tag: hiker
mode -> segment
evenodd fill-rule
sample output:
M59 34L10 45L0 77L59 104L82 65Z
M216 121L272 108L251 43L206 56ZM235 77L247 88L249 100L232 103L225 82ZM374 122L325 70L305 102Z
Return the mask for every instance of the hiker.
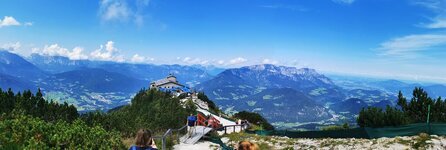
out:
M191 115L187 117L187 122L186 126L187 124L188 133L188 137L191 137L193 133L195 130L196 123L197 119L193 114L189 114Z
M236 145L237 149L238 150L259 150L259 149L258 145L252 142L248 141L244 140L246 141L243 141L239 142L237 146Z
M135 145L132 146L128 149L131 150L158 150L154 140L153 139L150 131L145 129L141 129L137 132L135 140Z
M212 116L209 117L207 123L208 121L207 127L215 128L214 127L214 120Z

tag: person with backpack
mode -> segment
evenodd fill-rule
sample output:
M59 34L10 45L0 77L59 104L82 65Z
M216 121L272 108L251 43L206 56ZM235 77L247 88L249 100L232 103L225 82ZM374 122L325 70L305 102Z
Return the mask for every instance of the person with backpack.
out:
M158 150L154 140L153 139L150 131L145 129L141 129L137 132L135 140L135 144L128 149L130 150Z
M193 114L189 114L191 115L187 117L187 123L188 135L189 139L192 135L194 131L195 133L195 127L197 123L196 124L197 119Z

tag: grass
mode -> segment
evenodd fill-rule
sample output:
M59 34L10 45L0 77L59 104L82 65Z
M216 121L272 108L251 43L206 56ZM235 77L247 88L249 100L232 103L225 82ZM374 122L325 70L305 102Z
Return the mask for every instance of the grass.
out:
M327 139L329 140L326 140L320 143L320 147L322 148L323 147L330 147L332 148L338 145L349 145L349 143L345 141L332 139Z
M268 144L264 142L260 142L259 144L258 142L259 149L262 150L271 150L272 149Z
M134 138L124 138L123 137L122 142L126 147L129 147L133 145L134 143Z
M294 148L292 147L286 147L281 150L294 150Z
M425 148L429 145L428 144L426 141L430 140L431 138L429 134L425 133L421 133L417 136L419 137L416 137L414 144L413 143L412 148L417 149L427 149Z
M411 141L409 140L404 140L400 138L396 137L398 138L395 138L395 142L396 142L403 145L410 145L411 143Z

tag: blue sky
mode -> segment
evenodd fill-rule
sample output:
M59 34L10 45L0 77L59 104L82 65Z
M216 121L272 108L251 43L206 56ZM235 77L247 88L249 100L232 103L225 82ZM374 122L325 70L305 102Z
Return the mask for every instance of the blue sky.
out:
M82 0L60 1L44 0L36 1L14 0L0 1L0 47L25 56L35 53L66 56L72 59L88 59L138 63L171 64L191 64L213 65L221 67L236 67L255 64L268 63L290 66L315 68L323 72L351 74L417 80L446 82L446 72L444 60L446 53L446 0L321 0L266 0L262 1L242 0L196 0L192 1L178 0L167 1L163 0Z

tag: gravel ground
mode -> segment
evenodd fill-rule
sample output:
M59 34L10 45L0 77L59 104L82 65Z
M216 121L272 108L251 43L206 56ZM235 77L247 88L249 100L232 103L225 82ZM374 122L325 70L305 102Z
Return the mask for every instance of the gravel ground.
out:
M391 138L365 139L346 138L338 139L327 138L319 139L292 138L271 136L249 136L242 139L247 140L256 143L263 149L280 150L284 149L288 150L295 149L305 149L338 150L383 150L397 150L416 149L439 150L446 150L446 137L444 136L429 135L425 134L421 134L417 136L407 136ZM234 145L237 143L232 141L225 137L223 141L229 145Z

